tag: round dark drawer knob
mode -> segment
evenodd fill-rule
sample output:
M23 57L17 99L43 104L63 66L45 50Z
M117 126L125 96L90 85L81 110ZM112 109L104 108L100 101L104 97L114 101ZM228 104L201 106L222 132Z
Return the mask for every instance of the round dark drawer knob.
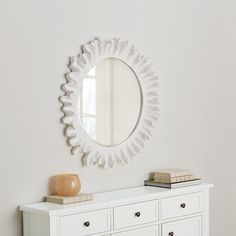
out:
M90 226L90 222L88 221L87 220L84 224L85 227L89 227Z
M169 236L174 236L174 232L169 232Z
M180 208L185 208L186 206L185 202L184 204L183 202L180 206L182 207Z
M141 213L140 212L136 212L135 215L136 217L140 217L141 215Z

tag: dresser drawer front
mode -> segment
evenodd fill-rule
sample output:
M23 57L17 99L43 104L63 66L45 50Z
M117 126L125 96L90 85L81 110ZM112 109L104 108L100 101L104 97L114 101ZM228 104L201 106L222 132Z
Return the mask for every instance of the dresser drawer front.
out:
M146 227L138 229L126 231L124 232L114 234L114 236L145 236L143 235L150 236L158 236L158 226L149 226L151 227Z
M163 224L162 227L162 236L201 236L201 217L192 217L194 218L190 218L173 222Z
M161 204L162 219L166 219L174 217L185 216L183 215L193 214L201 211L201 193L192 193L194 194L190 194L173 197L162 199Z
M60 236L73 236L86 235L99 233L106 232L110 230L110 210L108 209L102 209L104 210L100 210L83 213L65 216L60 217Z
M157 201L149 201L147 202L143 202L124 206L116 207L114 209L114 228L117 229L133 226L146 223L152 222L158 219L158 212L157 208L158 204Z

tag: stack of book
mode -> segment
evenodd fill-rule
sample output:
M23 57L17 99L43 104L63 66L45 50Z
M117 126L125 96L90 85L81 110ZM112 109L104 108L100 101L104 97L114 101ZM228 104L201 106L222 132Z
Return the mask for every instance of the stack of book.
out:
M190 170L176 169L163 169L155 172L154 171L153 179L151 180L145 180L144 185L147 186L151 186L167 188L173 189L174 188L178 188L186 186L187 186L195 185L203 183L201 179L195 177Z

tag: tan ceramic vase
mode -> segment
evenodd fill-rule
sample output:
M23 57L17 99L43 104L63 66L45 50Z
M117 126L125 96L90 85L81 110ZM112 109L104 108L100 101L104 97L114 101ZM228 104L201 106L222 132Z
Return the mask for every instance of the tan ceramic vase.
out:
M64 174L56 176L55 184L55 188L57 195L62 196L73 196L79 193L80 189L81 189L81 185L80 180L78 175L74 174Z

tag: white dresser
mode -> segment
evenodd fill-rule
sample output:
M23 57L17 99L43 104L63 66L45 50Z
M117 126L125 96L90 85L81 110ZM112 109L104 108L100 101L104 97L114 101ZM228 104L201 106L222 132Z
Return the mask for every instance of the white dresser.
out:
M209 236L209 188L214 186L210 184L202 184L194 186L171 190L167 189L151 187L140 187L95 194L93 201L67 205L59 205L45 202L21 206L20 208L23 212L24 232L24 236L83 236L87 235L106 236L181 236Z

